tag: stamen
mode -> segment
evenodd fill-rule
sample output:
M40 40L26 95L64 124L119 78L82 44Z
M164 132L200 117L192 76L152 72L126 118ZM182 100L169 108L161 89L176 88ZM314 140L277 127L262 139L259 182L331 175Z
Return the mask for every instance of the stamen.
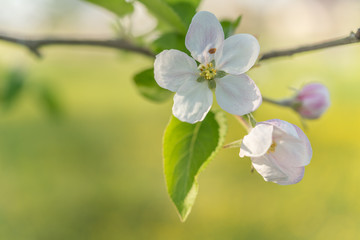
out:
M267 152L268 153L276 152L275 151L277 145L276 142L273 141L270 147Z
M206 65L200 64L198 68L200 71L200 76L207 80L210 80L215 78L216 74L216 70L213 63L210 63Z
M214 54L216 52L216 48L211 48L211 50L210 48L208 52L211 54Z

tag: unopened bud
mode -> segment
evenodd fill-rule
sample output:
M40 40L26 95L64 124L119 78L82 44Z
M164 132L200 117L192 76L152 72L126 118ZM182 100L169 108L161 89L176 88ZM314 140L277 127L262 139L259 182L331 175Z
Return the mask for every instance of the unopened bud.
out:
M303 118L310 119L314 119L318 118L326 111L330 104L330 99L329 92L326 86L322 84L318 83L312 83L304 86L297 94L292 101L292 108L300 114Z

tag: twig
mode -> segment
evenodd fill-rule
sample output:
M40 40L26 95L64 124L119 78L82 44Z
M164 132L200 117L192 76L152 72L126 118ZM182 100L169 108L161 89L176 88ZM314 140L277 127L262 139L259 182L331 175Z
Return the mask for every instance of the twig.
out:
M233 115L243 126L246 130L247 131L249 132L252 127L249 121L247 120L249 119L244 119L247 117L237 115Z
M277 105L287 107L291 107L292 102L293 103L292 99L290 99L276 100L272 99L262 96L262 100L265 102L271 103Z
M351 32L349 36L339 39L331 40L324 42L316 44L312 44L301 46L301 47L284 50L272 51L265 53L260 57L259 61L262 61L274 58L286 56L291 56L295 54L305 52L322 49L327 48L344 45L355 43L359 43L360 41L360 28L359 28L356 33L352 32Z
M34 54L38 57L41 57L40 48L51 45L79 45L98 46L118 49L130 51L142 54L148 56L152 57L156 56L149 50L145 48L137 46L124 39L93 39L59 38L42 38L32 39L24 37L18 37L7 35L9 34L0 33L0 40L1 40L21 45L27 48Z
M98 46L117 49L130 51L142 54L151 57L155 57L154 53L148 49L143 47L137 46L130 42L124 39L93 39L59 38L55 37L51 38L36 38L31 39L26 37L12 36L5 33L0 33L0 40L10 42L21 45L27 48L34 54L39 57L41 57L40 48L51 45L79 45ZM311 44L300 47L284 50L272 51L262 54L259 61L262 61L274 58L286 56L291 56L295 54L305 52L333 47L343 45L351 44L360 42L360 29L358 29L356 33L352 32L349 36L340 39L332 40L316 44Z

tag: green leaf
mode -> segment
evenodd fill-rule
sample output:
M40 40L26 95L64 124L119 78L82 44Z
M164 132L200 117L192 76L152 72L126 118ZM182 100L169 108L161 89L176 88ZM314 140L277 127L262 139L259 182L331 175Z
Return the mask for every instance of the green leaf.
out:
M180 33L181 33L185 34L187 29L186 30L186 25L182 22L182 17L177 14L174 10L166 1L162 0L139 0L139 2L143 3L148 9L156 17L161 21L168 23L171 27L172 25L173 29Z
M2 103L4 108L7 109L11 107L17 99L19 96L24 87L25 81L25 73L22 71L18 69L13 69L9 74L7 78L3 89L2 98Z
M168 192L177 209L182 221L185 221L195 201L198 190L197 176L207 165L214 157L223 144L227 128L225 115L221 112L209 112L204 121L193 124L182 122L176 118L172 117L165 131L164 136L163 150L164 158L164 169Z
M195 8L197 8L201 1L202 0L165 0L167 3L172 4L181 2L188 3L192 4Z
M224 20L220 22L223 28L224 33L225 37L226 38L231 37L229 36L233 35L240 23L242 18L242 16L239 16L236 20L232 22L228 20Z
M150 100L156 102L163 102L170 98L172 96L172 92L170 92L170 91L160 87L156 82L154 78L154 69L152 68L141 72L134 76L134 81L137 87L140 94Z
M184 52L188 52L185 46L185 35L174 32L170 32L172 33L166 33L162 35L152 43L152 47L155 53L159 53L164 50L167 49L176 49Z
M45 111L50 115L48 116L55 118L55 119L61 117L63 114L63 109L61 105L60 101L56 93L53 88L48 85L42 85L39 90L39 97L40 103L43 107Z
M106 9L112 12L121 17L132 12L133 10L133 6L132 4L127 2L124 0L86 0L84 1L90 2Z
M196 9L193 4L192 4L189 2L175 2L177 3L170 4L170 5L176 13L180 16L182 21L186 27L187 29L190 24L194 15L196 14Z

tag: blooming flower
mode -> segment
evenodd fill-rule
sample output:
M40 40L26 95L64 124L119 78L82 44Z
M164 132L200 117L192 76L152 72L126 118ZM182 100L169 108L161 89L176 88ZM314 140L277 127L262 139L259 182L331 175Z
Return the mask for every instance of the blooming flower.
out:
M304 86L297 94L294 98L292 107L304 118L310 119L314 119L318 118L326 111L330 104L330 98L328 89L322 84L318 83L312 83Z
M304 172L304 166L309 165L312 155L312 151L310 143L303 131L297 126L281 120L275 119L257 123L247 136L244 137L240 148L240 157L246 156L250 157L253 165L257 172L263 177L265 181L270 181L282 185L294 184L298 182L303 178Z
M201 11L196 14L193 18L187 33L185 41L186 48L191 52L192 58L180 51L176 50L165 50L156 56L154 67L155 80L160 86L176 93L174 97L173 115L182 121L193 123L203 120L210 109L213 101L213 95L211 90L215 88L215 94L220 107L231 114L242 115L249 113L257 109L262 101L260 91L253 81L244 73L250 69L254 64L258 56L260 48L256 38L248 34L236 34L224 40L224 32L217 18L211 12ZM200 63L198 67L196 60Z

